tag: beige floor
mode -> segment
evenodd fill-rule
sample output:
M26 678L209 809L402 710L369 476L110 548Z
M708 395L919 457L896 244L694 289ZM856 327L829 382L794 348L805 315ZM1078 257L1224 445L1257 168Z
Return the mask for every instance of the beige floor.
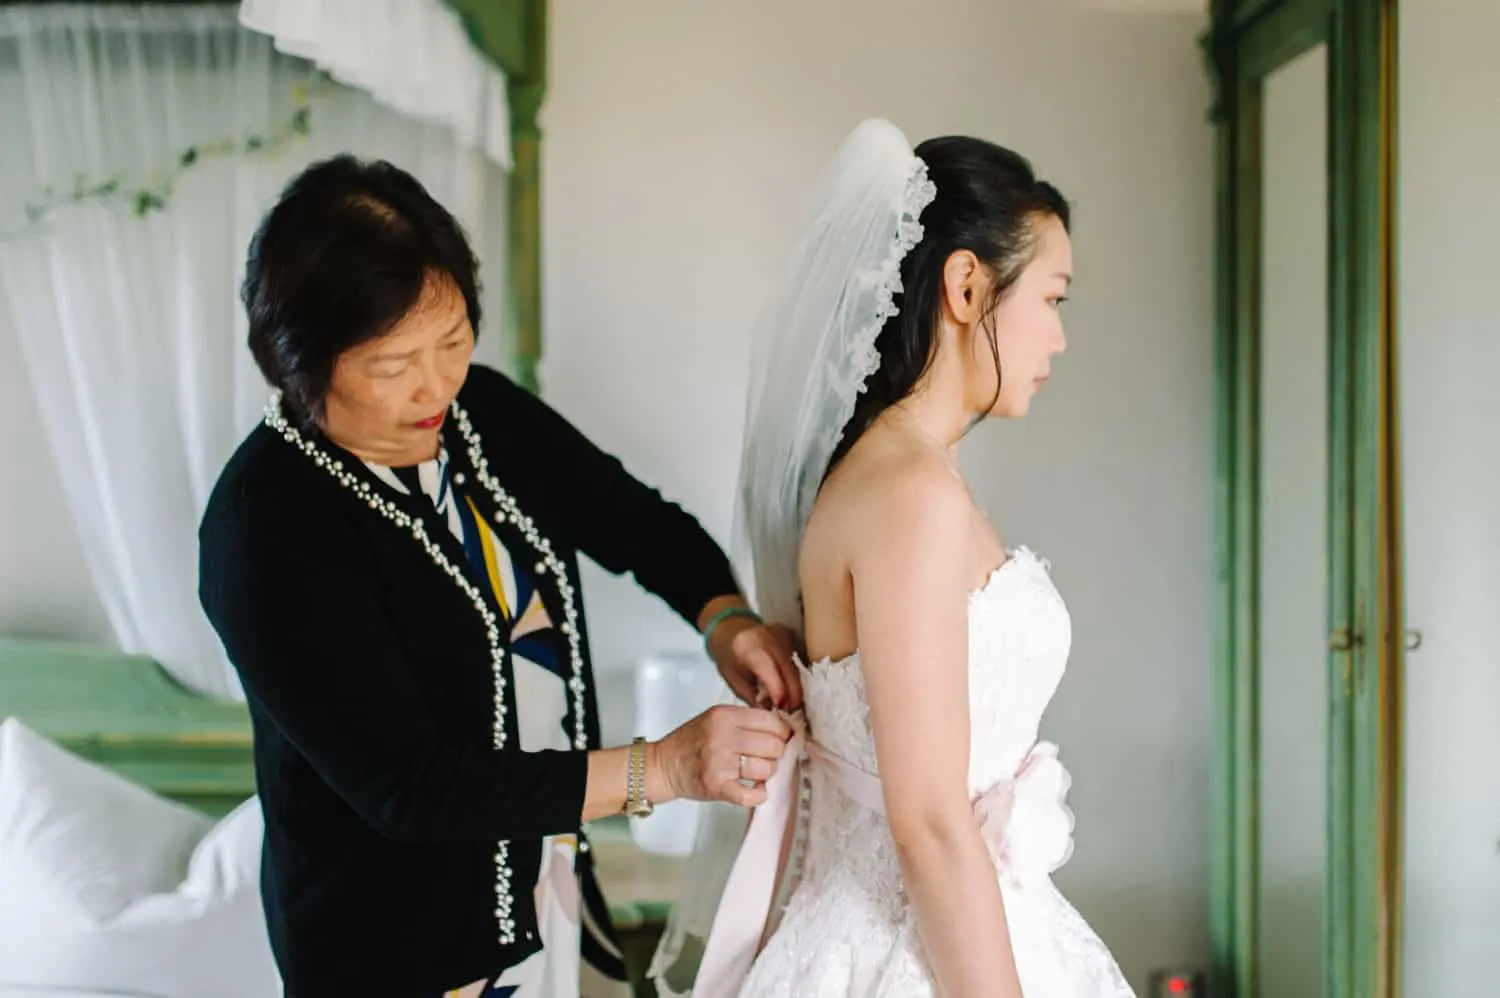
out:
M590 824L588 831L602 890L611 906L644 902L672 903L677 899L683 859L652 854L639 849L631 839L625 818L609 818Z

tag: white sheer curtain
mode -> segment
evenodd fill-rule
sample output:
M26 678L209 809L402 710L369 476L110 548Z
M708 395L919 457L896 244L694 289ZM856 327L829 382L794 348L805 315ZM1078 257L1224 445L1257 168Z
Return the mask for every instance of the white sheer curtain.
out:
M363 93L328 82L307 62L276 52L270 39L240 27L232 7L50 5L0 6L0 307L9 310L89 569L118 642L125 649L154 656L189 687L234 698L241 692L196 599L196 526L218 470L257 417L267 391L249 355L238 291L249 235L284 183L306 163L342 151L389 159L415 173L465 224L484 263L492 317L502 314L493 297L503 286L504 176L494 163L447 128L403 118ZM175 166L190 149L199 149L198 161L180 174L161 208L139 216L128 193ZM273 135L297 114L299 89L315 94L306 102L307 134L250 152L253 137ZM118 179L121 193L25 211L49 203L48 194ZM242 151L208 156L223 140ZM499 356L493 335L484 344L487 356Z
M458 15L441 0L241 0L239 17L243 25L272 36L279 51L309 59L340 81L369 92L376 100L410 117L442 123L453 129L462 142L479 147L492 159L509 169L511 153L506 82L502 72L475 50Z

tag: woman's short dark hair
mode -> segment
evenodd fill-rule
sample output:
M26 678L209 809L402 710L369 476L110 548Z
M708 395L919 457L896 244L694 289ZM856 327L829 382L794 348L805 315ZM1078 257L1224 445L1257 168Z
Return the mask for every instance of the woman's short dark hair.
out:
M410 174L386 161L363 161L347 154L311 165L291 181L261 223L250 245L241 296L249 319L249 348L266 379L283 393L292 415L307 422L320 416L339 355L390 330L417 304L430 277L438 274L452 281L464 298L469 319L477 336L481 316L477 262L460 224Z
M956 251L968 250L993 271L994 280L983 314L997 375L997 388L1002 375L992 315L1034 256L1038 240L1036 221L1054 216L1068 229L1071 224L1071 206L1055 186L1037 178L1029 161L1015 152L978 138L951 136L926 140L913 151L925 164L937 194L920 216L925 235L901 262L902 292L894 297L900 313L888 319L875 340L881 363L869 379L830 463L830 469L842 459L884 410L908 397L923 379L935 356L937 326L940 318L946 260Z

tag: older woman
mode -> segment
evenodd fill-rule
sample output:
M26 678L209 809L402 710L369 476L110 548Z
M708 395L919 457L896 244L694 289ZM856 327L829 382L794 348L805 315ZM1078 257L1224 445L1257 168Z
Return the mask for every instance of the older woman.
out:
M290 184L252 242L244 288L253 354L275 391L265 415L224 469L201 525L200 598L243 681L254 725L257 774L265 814L264 907L288 996L495 994L530 998L623 993L624 971L580 826L611 813L643 814L673 797L757 804L790 732L776 712L748 706L711 709L659 742L602 749L578 572L579 554L635 579L698 628L725 679L745 700L795 709L800 695L786 635L764 627L739 596L724 553L690 516L629 474L537 398L470 359L480 321L475 260L456 221L402 170L343 157L313 166Z

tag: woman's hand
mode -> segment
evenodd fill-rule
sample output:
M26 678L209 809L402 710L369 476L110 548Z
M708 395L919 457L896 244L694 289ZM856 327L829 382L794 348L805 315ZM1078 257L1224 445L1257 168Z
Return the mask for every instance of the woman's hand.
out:
M775 712L749 707L718 705L693 718L659 741L645 743L645 797L655 805L682 798L706 801L722 801L745 807L757 807L768 798L763 784L775 774L793 730L784 718ZM588 755L588 768L581 819L583 824L621 811L626 802L631 770L631 746L590 751Z
M647 762L648 783L655 777L665 783L664 792L657 799L683 798L707 801L723 801L752 808L766 801L765 782L774 774L793 729L776 713L755 708L719 705L704 712L649 747ZM749 786L740 780L753 781Z
M800 677L792 657L797 649L796 635L781 625L766 625L745 617L735 617L724 621L715 628L708 646L708 650L724 680L744 703L778 708L791 713L802 707L802 693Z

